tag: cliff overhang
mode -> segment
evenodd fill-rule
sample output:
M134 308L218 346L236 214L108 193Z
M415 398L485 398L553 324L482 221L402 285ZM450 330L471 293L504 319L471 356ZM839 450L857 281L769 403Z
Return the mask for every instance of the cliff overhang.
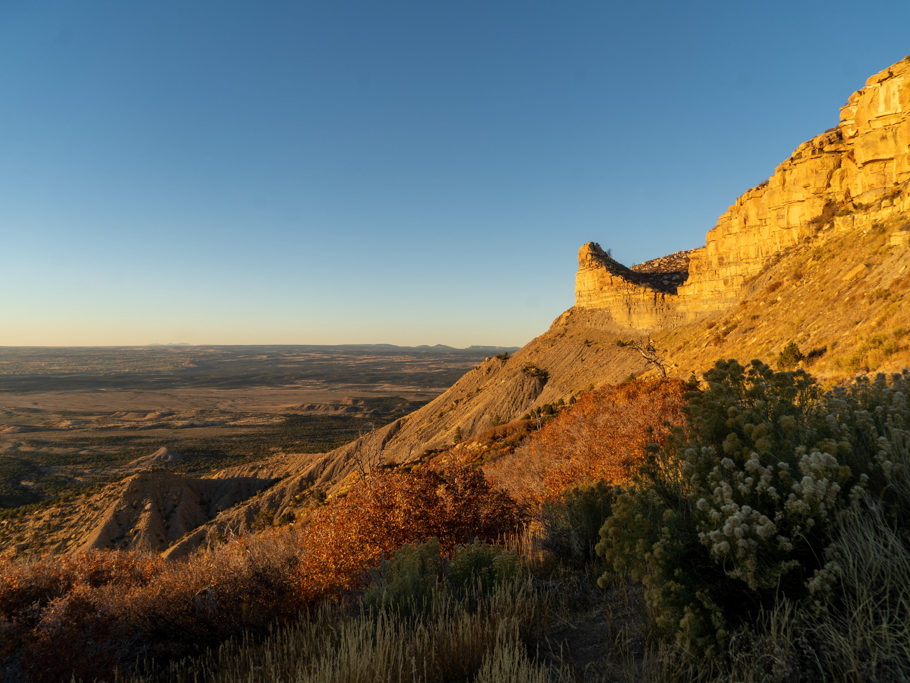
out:
M910 215L910 56L867 79L865 87L852 94L840 112L840 124L800 145L767 181L741 195L707 233L705 246L627 268L591 241L580 248L575 288L575 307L605 309L619 326L641 330L655 330L729 308L739 300L747 282L761 272L771 260L788 249L828 231L854 231L860 233L899 214Z

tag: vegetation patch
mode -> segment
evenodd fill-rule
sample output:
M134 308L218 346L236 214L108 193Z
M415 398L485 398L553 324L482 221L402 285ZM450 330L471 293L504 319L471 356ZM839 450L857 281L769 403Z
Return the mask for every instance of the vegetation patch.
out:
M496 427L487 446L469 441L402 468L376 468L338 497L317 501L290 524L234 539L175 563L133 553L106 552L6 563L0 570L0 671L24 671L34 680L128 676L146 680L440 680L503 681L664 680L902 680L910 674L910 460L910 372L822 390L804 370L777 372L757 361L747 367L725 360L704 375L705 384L638 380L585 393L537 429L531 420ZM526 441L482 469L463 463L473 454L518 434Z
M777 362L777 367L782 370L791 369L797 366L805 357L797 344L791 340L778 355Z
M648 446L665 438L669 431L668 425L682 420L681 412L686 385L678 380L637 380L617 386L588 391L579 396L576 402L534 433L528 443L487 467L490 477L519 499L538 505L545 501L555 500L566 490L576 486L604 481L615 483L627 480Z
M823 394L810 376L801 371L777 373L755 360L747 369L730 360L719 363L705 375L708 390L690 395L685 429L677 431L665 447L653 453L636 474L633 485L619 495L601 532L600 552L610 567L601 580L606 586L618 576L629 576L644 583L646 599L658 628L686 652L723 661L735 645L761 634L758 625L771 613L773 624L802 629L802 652L797 638L790 645L791 664L820 677L842 677L848 669L856 678L888 678L908 665L910 650L906 627L910 614L907 584L899 585L908 556L906 521L910 512L910 373L855 383ZM861 611L865 629L888 635L885 650L864 638L865 652L850 649L838 623L861 605L862 596L879 595L880 602L866 603ZM883 567L894 559L896 572L877 570L861 581L858 567L868 563ZM822 635L829 630L842 633L840 649L833 653Z

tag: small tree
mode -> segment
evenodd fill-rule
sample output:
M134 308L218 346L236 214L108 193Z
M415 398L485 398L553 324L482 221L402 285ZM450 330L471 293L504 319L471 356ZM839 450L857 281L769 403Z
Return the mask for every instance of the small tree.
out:
M805 357L796 343L791 341L783 349L779 354L777 360L777 366L779 370L783 370L790 369L798 365Z
M540 380L544 384L548 381L549 375L548 371L532 364L527 364L522 369L523 373L529 377Z
M634 340L616 340L616 346L623 348L631 348L635 350L644 358L648 365L652 365L656 367L660 373L662 378L666 378L667 374L666 367L666 362L659 354L649 335L646 342Z

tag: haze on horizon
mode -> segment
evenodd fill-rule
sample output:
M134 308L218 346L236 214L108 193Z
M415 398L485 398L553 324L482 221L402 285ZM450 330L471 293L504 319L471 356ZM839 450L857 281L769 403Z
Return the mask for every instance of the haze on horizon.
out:
M703 244L705 233L737 195L767 178L798 144L838 122L830 116L867 77L909 53L910 4L880 0L862 6L847 2L667 3L282 3L269 7L220 2L127 4L94 2L7 3L0 7L0 128L5 132L0 190L0 345L315 344L352 343L522 345L570 305L577 248L595 239L627 265Z

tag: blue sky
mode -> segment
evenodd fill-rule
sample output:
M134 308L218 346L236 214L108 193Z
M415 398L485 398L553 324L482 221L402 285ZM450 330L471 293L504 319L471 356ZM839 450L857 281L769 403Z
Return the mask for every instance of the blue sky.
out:
M867 77L910 53L910 4L902 0L864 2L447 2L73 2L0 2L0 345L110 345L158 343L275 343L524 344L572 304L577 248L592 239L629 264L703 244L705 233L739 194L768 177L799 143L837 123L838 109Z

